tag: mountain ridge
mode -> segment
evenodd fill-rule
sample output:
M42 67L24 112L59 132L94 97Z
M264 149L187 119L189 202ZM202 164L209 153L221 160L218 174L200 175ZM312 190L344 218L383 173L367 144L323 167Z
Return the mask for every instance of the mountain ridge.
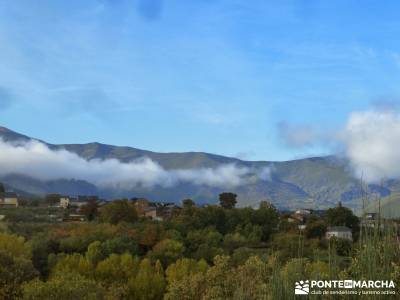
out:
M271 176L270 180L255 179L248 183L234 188L219 188L186 183L180 183L172 187L156 187L151 190L143 187L139 187L126 191L116 189L96 187L91 183L68 178L48 181L41 181L33 178L29 179L23 174L7 174L0 179L13 188L30 193L42 195L46 193L58 191L64 193L96 193L103 197L109 198L122 197L146 197L159 201L171 201L178 202L185 198L192 198L198 202L213 203L218 200L218 193L229 190L238 194L239 205L255 205L262 200L268 200L281 208L292 208L310 206L317 208L322 208L334 205L340 201L353 208L359 207L359 183L352 174L347 161L341 157L331 156L314 157L284 161L248 161L205 152L156 152L125 146L117 146L94 142L82 144L53 144L21 134L4 127L0 127L0 136L4 141L9 142L36 140L45 144L52 150L67 150L87 160L97 159L104 160L113 158L123 162L129 162L138 158L147 157L156 162L166 170L208 168L214 168L226 164L234 164L240 167L257 168L271 167ZM384 191L375 189L375 192L389 195L392 189L386 186ZM399 185L397 181L392 185L396 190Z

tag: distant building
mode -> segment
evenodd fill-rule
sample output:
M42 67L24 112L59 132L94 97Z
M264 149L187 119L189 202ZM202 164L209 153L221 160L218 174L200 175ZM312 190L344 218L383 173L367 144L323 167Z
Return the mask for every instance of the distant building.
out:
M70 203L70 198L67 196L62 196L60 197L59 206L65 209L67 209L69 207Z
M163 202L152 202L144 198L134 198L130 199L136 208L138 215L142 217L146 217L150 218L154 220L162 220L171 217L181 209L181 208L177 206L173 203Z
M352 242L352 233L351 229L345 226L335 226L333 227L328 227L326 233L326 238L329 239L333 237L351 240Z
M143 214L144 217L151 218L153 220L162 221L163 219L160 215L160 211L155 207L147 207L149 208L145 208Z
M143 214L145 209L151 206L153 206L151 202L148 200L144 198L134 198L133 197L132 202L137 210L139 214Z
M69 208L76 208L78 209L84 205L86 205L90 199L95 199L97 202L97 196L78 196L77 198L68 196L60 196L59 206L62 208L66 209Z
M0 207L18 207L18 197L16 193L12 192L1 192L0 195Z
M365 216L365 220L377 220L377 218L378 214L376 213L366 213Z

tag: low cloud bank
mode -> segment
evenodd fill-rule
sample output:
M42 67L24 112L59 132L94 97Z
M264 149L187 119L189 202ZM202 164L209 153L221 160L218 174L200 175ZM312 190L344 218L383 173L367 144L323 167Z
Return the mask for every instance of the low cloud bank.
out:
M214 187L235 187L246 183L256 176L263 180L269 180L269 168L254 169L233 164L226 164L213 168L184 169L166 170L156 162L149 158L145 157L126 163L121 162L116 159L99 160L101 159L86 160L74 153L64 150L51 150L45 144L34 140L27 142L11 143L0 140L0 176L14 173L27 175L42 180L67 179L76 179L85 180L99 186L113 186L121 188L132 188L138 186L149 188L156 186L171 187L180 183L189 183Z

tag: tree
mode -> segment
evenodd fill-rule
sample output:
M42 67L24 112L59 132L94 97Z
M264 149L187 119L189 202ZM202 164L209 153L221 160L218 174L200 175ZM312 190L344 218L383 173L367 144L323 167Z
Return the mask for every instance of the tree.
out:
M319 219L317 220L311 220L307 222L305 231L307 238L321 238L325 235L326 229L326 225L324 221Z
M11 252L6 251L2 249L0 251L0 299L8 300L15 299L20 299L22 295L21 284L32 279L38 275L37 271L34 268L31 261L22 256L15 255Z
M183 255L185 249L184 245L180 242L170 239L164 239L155 245L150 255L155 260L160 260L164 266L168 266L170 264L174 262Z
M205 272L207 271L208 267L207 263L203 260L197 262L196 260L185 258L183 258L170 265L166 271L166 277L168 282L167 293L165 294L164 299L169 300L179 299L186 300L201 300L205 291Z
M183 208L188 209L195 207L195 202L191 199L185 199L182 201L183 207Z
M97 299L104 299L104 290L94 280L88 279L76 273L64 273L56 276L45 282L36 279L24 285L24 295L23 299L28 300L51 300L55 299L72 300L82 299L86 300Z
M106 240L102 245L103 249L105 255L108 256L112 254L118 254L129 253L133 255L138 254L139 250L137 242L131 238L130 238L126 236L121 236L117 237L114 237L116 238Z
M126 200L116 200L104 206L100 210L100 221L107 222L112 224L116 224L120 222L124 222L133 223L137 221L138 217L136 209L134 205Z
M148 259L143 259L139 266L139 270L135 278L133 278L128 282L129 288L129 292L130 296L129 299L148 300L161 300L163 297L165 286L165 281L163 271L159 264L156 263L156 268L153 267Z
M23 258L29 260L31 259L32 255L31 250L31 246L26 242L24 238L16 235L7 234L3 233L0 233L0 250L4 251L11 254L14 257Z
M232 275L234 283L236 283L233 294L233 299L242 299L251 300L266 299L266 297L269 293L269 290L267 286L268 270L266 263L261 260L258 256L252 256L242 265L238 267Z
M237 202L236 197L237 199L237 195L233 193L228 192L224 192L219 195L220 206L226 209L230 209L234 208Z
M339 201L339 205L337 207L328 209L326 212L326 219L329 226L346 226L352 229L353 235L357 235L359 230L359 221L358 217L354 215L352 211L349 208L342 206L340 202Z
M87 260L93 265L95 266L101 261L105 258L105 255L102 244L100 241L95 241L89 245L86 255Z
M46 195L45 199L46 203L50 205L54 205L60 202L60 199L61 195L59 194L50 194Z
M4 193L5 192L5 188L3 184L3 183L0 182L0 193Z
M120 255L112 254L107 258L103 261L99 262L96 268L95 275L96 279L100 281L104 285L109 286L113 285L122 286L126 285L130 279L133 279L136 275L138 271L139 263L139 259L127 253Z
M84 205L80 208L80 212L84 215L85 215L88 221L91 221L97 217L98 213L98 208L99 206L96 199L95 198L91 198L86 202L88 203Z
M350 253L352 249L352 243L351 241L347 239L337 238L334 237L329 240L333 247L336 251L337 255L342 256L350 256Z

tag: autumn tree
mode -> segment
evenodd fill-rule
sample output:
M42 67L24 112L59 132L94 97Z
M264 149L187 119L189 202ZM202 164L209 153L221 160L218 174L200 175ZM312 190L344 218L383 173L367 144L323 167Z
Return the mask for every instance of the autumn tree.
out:
M156 262L156 264L153 268L149 259L143 259L140 264L138 272L135 278L131 279L128 284L129 288L129 299L152 300L159 300L163 299L164 292L165 288L165 282L164 273L162 268L160 262Z
M104 299L105 292L102 287L97 284L94 280L87 278L76 273L66 273L62 274L59 274L45 282L38 280L32 281L24 285L24 295L23 299L28 300L52 300L56 299L71 300L84 299L88 300L93 299Z
M31 249L28 243L21 237L5 234L0 234L0 299L10 300L13 299L20 299L22 295L22 291L21 287L23 283L32 279L38 275L37 271L34 268L31 259Z
M100 210L100 221L107 222L112 224L116 224L120 222L124 222L133 223L137 221L138 217L136 209L134 205L126 200L116 200L104 206Z
M164 239L155 245L150 255L154 260L160 260L164 266L168 266L170 264L174 262L184 254L185 249L184 245L180 242L170 239Z

